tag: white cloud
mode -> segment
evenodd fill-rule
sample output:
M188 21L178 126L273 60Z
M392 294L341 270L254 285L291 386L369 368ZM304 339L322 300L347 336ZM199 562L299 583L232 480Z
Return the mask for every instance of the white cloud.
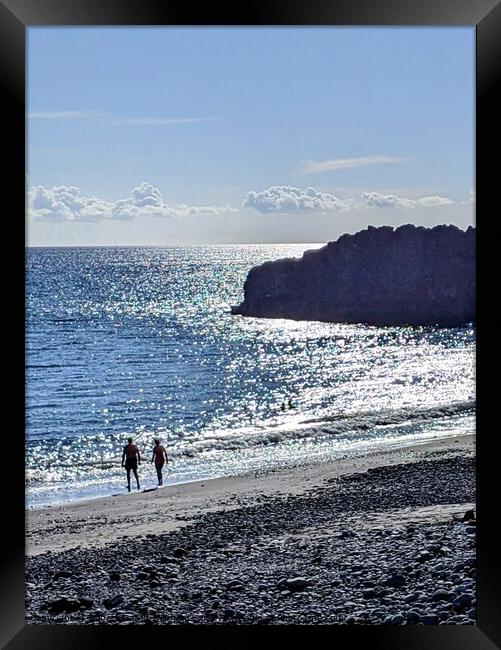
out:
M352 201L338 198L331 194L320 192L311 187L303 189L287 186L274 186L261 192L251 191L247 193L243 203L244 207L251 207L263 213L290 213L310 211L347 210L352 206Z
M113 126L131 125L150 126L174 125L178 124L195 123L213 121L217 118L165 118L161 117L155 118L116 118L109 121L109 124Z
M176 206L177 213L181 216L204 215L216 215L228 212L238 212L239 210L229 205L219 206L189 206L185 204L181 204Z
M145 181L131 191L131 197L113 202L111 213L113 219L128 220L143 216L156 216L169 218L175 216L175 212L165 204L163 197L159 189L146 182Z
M28 119L47 120L94 120L98 125L115 126L137 125L142 126L153 126L172 125L203 122L213 121L217 118L209 117L138 117L113 117L106 113L94 111L77 111L71 110L69 111L37 112L28 113Z
M103 113L92 111L57 111L55 112L33 112L28 114L28 119L47 119L51 120L68 119L90 119L100 117Z
M79 188L72 186L56 186L50 189L42 186L30 188L29 197L29 212L34 219L42 221L91 221L99 219L99 215L110 211L111 204L103 201L99 201L93 197L85 198L80 196Z
M476 204L476 191L472 188L468 193L468 199L465 201L461 201L461 204L465 205L469 205L471 206L475 204Z
M387 195L374 192L364 192L361 196L369 207L377 207L381 208L396 207L411 208L415 206L413 200L399 197L392 195Z
M313 160L302 161L302 166L300 173L304 175L321 173L329 171L335 171L371 165L375 165L402 162L404 158L381 156L369 156L365 157L359 158L340 159L324 161L311 161Z
M418 207L433 207L453 204L452 200L446 197L432 195L423 197L416 199L412 199L404 197L399 197L395 195L385 194L374 192L364 192L361 196L366 205L370 207L383 208L396 208L412 209Z
M431 207L445 205L449 205L453 204L453 200L447 197L433 195L429 196L425 196L415 200L415 204L419 206L426 207Z
M376 192L362 192L361 197L362 201L349 198L340 198L328 193L321 192L312 188L303 189L287 186L275 186L261 192L252 191L247 194L243 203L244 207L251 207L263 213L290 213L314 211L353 210L368 208L392 208L409 209L435 207L454 204L450 198L436 195L429 195L414 199Z
M63 222L92 222L105 220L126 221L142 217L153 217L168 218L196 215L214 215L237 210L229 206L191 206L184 204L177 206L171 206L167 205L159 189L148 183L144 182L133 189L129 197L112 202L94 197L85 197L81 195L80 189L74 186L57 186L50 188L40 186L32 187L29 192L28 199L28 210L30 218L36 221Z

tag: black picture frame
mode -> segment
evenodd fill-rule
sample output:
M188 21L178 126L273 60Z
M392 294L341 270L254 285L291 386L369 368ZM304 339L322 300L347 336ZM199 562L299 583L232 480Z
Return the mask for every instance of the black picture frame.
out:
M311 0L302 3L289 0L270 0L225 8L207 4L195 8L185 3L156 0L0 0L0 77L2 85L3 132L11 138L11 146L4 149L6 184L13 202L9 219L11 229L6 247L14 251L15 260L6 273L6 297L15 315L10 318L9 351L13 358L6 370L19 380L9 382L4 396L14 423L9 441L10 488L5 498L3 517L0 592L0 646L13 650L23 648L50 649L117 647L124 643L145 644L145 633L172 644L172 629L135 627L39 626L25 624L24 615L24 434L19 423L24 422L24 298L24 241L25 177L25 30L31 26L84 25L166 25L244 25L467 26L476 27L477 45L476 176L477 204L485 220L489 206L495 206L493 194L497 185L493 177L498 166L489 163L489 150L499 151L498 105L494 98L495 89L501 85L501 0L413 0ZM303 643L324 630L329 644L352 645L389 650L413 649L490 650L501 647L501 603L499 545L496 529L499 510L490 494L497 494L497 462L491 451L497 431L484 425L484 403L481 399L476 419L481 436L477 440L477 507L478 523L477 626L295 626L293 632L295 641ZM193 634L202 634L202 644L234 645L237 634L239 646L253 647L257 642L282 643L285 630L280 627L203 627L182 629L182 643L191 643ZM483 323L481 315L477 360L483 353ZM482 286L481 263L477 267L477 286ZM480 247L484 237L481 226L478 232Z

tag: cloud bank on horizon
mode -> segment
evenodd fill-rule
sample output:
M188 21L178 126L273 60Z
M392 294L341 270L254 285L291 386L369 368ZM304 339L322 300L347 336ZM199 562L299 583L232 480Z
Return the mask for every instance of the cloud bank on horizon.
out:
M31 220L41 222L95 222L104 220L125 221L147 217L156 217L168 219L200 215L216 215L239 212L239 208L230 205L216 206L200 206L184 204L168 205L159 189L148 182L143 182L132 189L129 197L115 201L110 201L92 196L82 196L80 188L73 186L55 186L51 188L36 186L30 188L28 196L28 212ZM452 205L456 202L446 196L428 195L416 199L377 192L364 192L357 198L341 198L326 192L321 192L311 187L303 189L291 186L274 186L259 192L249 190L242 203L242 208L250 208L262 214L280 214L344 212L366 208L398 208L402 209L429 208ZM460 203L475 202L475 194L472 189L469 194L469 201Z
M342 199L328 193L322 193L311 187L304 189L288 186L274 186L260 192L251 191L247 193L243 203L243 207L251 207L262 213L293 213L298 212L342 210L342 211L358 209L366 207L373 208L401 208L406 209L436 207L455 204L453 200L447 197L434 195L425 196L415 199L374 192L365 192L360 195L361 201L354 198ZM470 197L474 196L470 192Z
M49 188L42 186L35 186L30 189L28 199L29 215L34 221L59 222L93 222L105 220L126 221L143 217L157 217L168 219L190 215L215 215L236 210L230 206L192 206L184 204L171 206L166 203L160 190L147 182L143 182L133 189L129 197L112 202L94 197L82 197L80 188L73 186L56 186Z

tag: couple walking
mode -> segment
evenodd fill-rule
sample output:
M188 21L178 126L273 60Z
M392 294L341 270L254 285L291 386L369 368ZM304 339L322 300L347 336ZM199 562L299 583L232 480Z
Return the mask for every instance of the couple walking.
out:
M131 492L130 480L131 469L136 480L138 491L140 487L139 479L137 469L141 461L141 457L138 447L133 442L133 438L129 436L127 445L123 448L122 461L122 467L125 467L127 474L128 491ZM169 462L165 448L161 443L160 439L155 439L155 443L152 456L151 462L155 464L159 486L163 484L162 470L164 463Z

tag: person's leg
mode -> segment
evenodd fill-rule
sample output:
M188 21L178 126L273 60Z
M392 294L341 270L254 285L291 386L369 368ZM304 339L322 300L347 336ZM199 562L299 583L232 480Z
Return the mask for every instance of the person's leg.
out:
M140 485L138 475L137 468L133 468L134 475L137 483L137 487L138 491L140 489Z
M128 490L129 492L131 491L130 486L130 468L128 467L126 467L127 477Z
M163 480L162 473L162 467L163 466L159 465L157 466L156 466L158 481L158 485L162 485Z

